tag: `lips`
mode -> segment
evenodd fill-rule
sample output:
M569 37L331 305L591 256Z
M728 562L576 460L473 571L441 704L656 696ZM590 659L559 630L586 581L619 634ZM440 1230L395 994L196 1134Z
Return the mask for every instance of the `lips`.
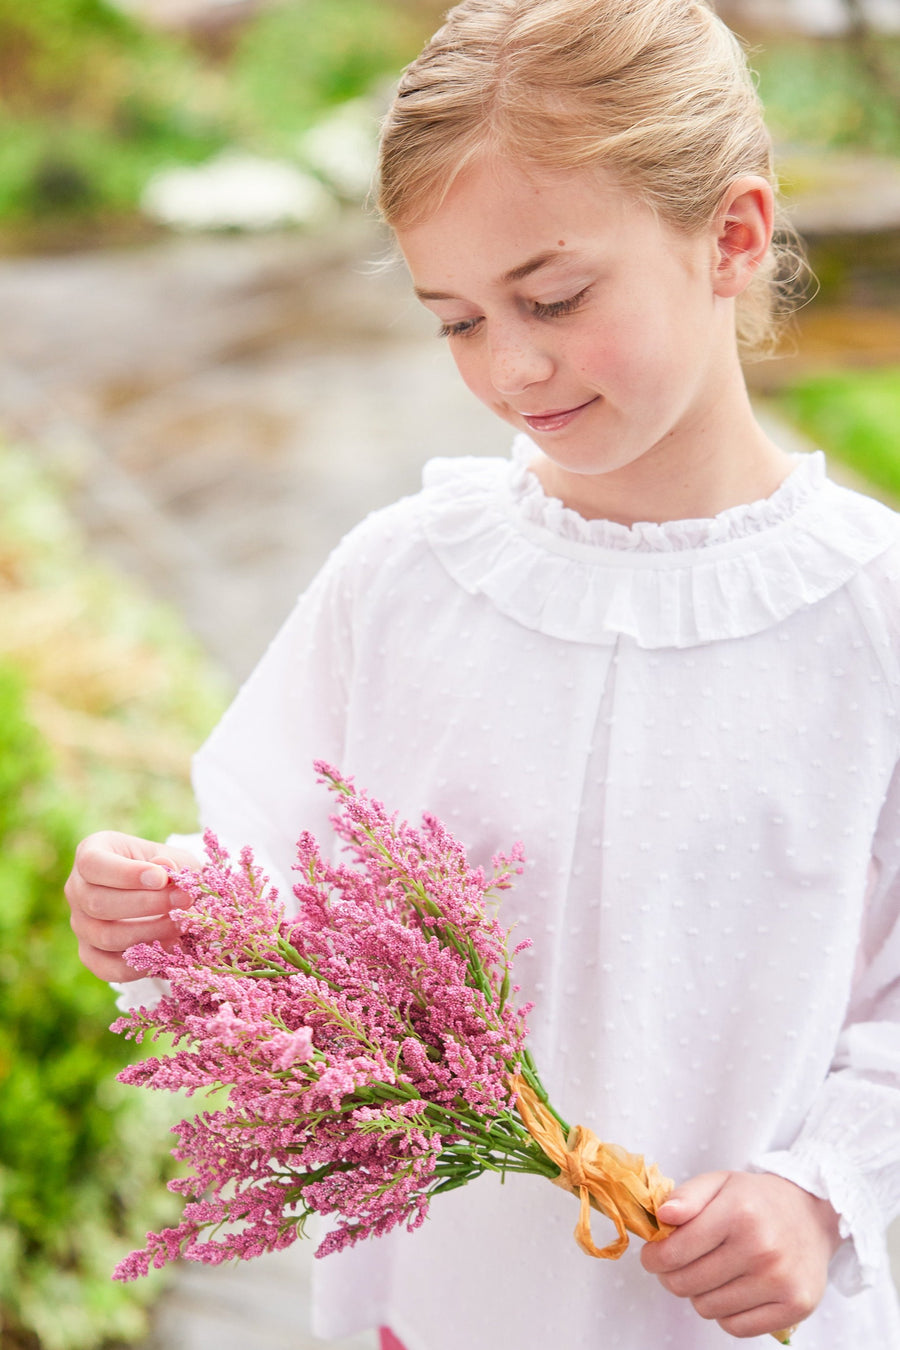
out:
M560 430L567 426L583 411L598 401L598 396L580 405L566 409L537 414L520 414L531 430L541 432L550 432Z

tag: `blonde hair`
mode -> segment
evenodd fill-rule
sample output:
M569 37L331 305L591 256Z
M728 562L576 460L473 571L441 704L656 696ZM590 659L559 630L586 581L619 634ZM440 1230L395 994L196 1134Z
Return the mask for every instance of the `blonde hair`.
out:
M423 220L436 209L465 165L484 152L499 154L538 170L571 170L603 165L672 226L691 234L711 224L729 185L742 175L761 175L777 190L771 140L750 70L739 42L704 0L462 0L402 78L382 131L377 204L387 224L399 228ZM782 219L767 259L738 303L738 339L744 356L766 355L775 345L777 324L799 270L799 241Z

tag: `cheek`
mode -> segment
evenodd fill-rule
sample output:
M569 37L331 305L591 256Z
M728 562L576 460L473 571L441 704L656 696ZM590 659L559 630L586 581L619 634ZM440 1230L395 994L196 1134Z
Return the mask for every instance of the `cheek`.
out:
M620 325L611 325L582 335L579 340L566 343L561 355L563 364L576 374L589 381L605 382L616 379L629 364L630 334Z
M655 306L641 305L639 296L633 305L623 305L603 324L580 336L580 340L570 345L567 354L568 364L585 379L615 385L639 383L651 392L655 383L672 362L673 353L679 352L682 340L677 325L673 331L671 318Z

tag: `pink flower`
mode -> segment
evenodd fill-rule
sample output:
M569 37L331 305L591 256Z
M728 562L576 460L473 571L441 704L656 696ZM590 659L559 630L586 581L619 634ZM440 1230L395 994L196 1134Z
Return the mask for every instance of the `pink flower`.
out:
M304 1063L311 1058L313 1051L312 1029L307 1026L302 1026L293 1032L279 1032L267 1042L270 1051L273 1055L273 1062L278 1069L287 1069L297 1062Z
M216 1015L207 1021L207 1030L212 1036L218 1038L224 1045L232 1047L240 1045L240 1033L248 1028L246 1023L236 1016L230 1003L224 1002Z
M233 864L212 834L206 836L208 861L201 871L176 876L191 905L177 915L182 939L173 953L153 944L133 947L128 958L136 968L169 979L170 992L153 1011L142 1009L119 1019L113 1028L137 1039L166 1035L174 1046L168 1055L141 1060L119 1075L127 1083L169 1090L228 1089L227 1105L180 1122L174 1155L190 1164L191 1172L170 1184L187 1199L182 1223L149 1236L146 1248L121 1262L116 1277L129 1280L180 1255L203 1262L249 1257L293 1242L305 1216L316 1211L338 1221L316 1254L325 1254L401 1225L414 1229L423 1221L432 1196L490 1170L557 1174L515 1114L509 1079L526 1062L524 1010L514 1007L506 933L493 910L494 898L522 868L521 848L495 859L493 875L469 866L463 848L437 819L426 815L420 831L397 819L325 764L318 770L341 802L333 824L349 858L336 866L325 860L311 835L301 834L297 852L297 917L290 920L246 848Z

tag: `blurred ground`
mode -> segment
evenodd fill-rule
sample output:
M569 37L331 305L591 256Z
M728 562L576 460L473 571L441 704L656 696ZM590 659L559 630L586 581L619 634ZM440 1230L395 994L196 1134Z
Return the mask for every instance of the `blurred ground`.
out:
M313 1243L309 1242L238 1266L212 1267L182 1266L173 1290L164 1297L155 1315L153 1335L139 1350L376 1350L378 1339L376 1331L339 1341L323 1342L307 1330Z

